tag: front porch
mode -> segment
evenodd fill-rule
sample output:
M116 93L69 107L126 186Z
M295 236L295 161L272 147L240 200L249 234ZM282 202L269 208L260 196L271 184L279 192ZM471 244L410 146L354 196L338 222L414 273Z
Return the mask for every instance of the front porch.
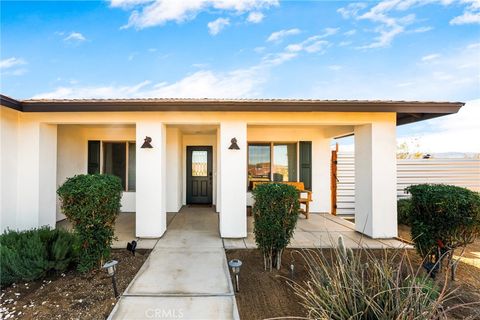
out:
M124 190L122 201L122 211L135 213L122 215L119 221L125 220L117 229L118 242L114 246L122 247L131 239L142 238L141 246L152 247L156 239L161 237L167 229L171 213L178 212L186 205L197 203L211 204L218 214L220 237L227 239L237 238L248 244L251 228L246 217L247 206L253 206L251 191L255 183L266 181L283 182L301 182L312 195L310 213L331 212L331 141L336 137L355 132L355 141L359 154L355 179L359 197L354 230L361 232L372 238L390 238L396 236L395 193L395 175L389 168L395 165L394 129L395 125L390 116L385 118L385 123L357 124L336 118L317 118L305 123L305 118L292 119L289 123L282 123L281 119L253 118L249 121L203 121L201 125L198 119L185 119L183 123L169 122L145 122L105 124L74 123L56 125L57 136L56 161L57 165L56 180L58 187L67 178L80 173L110 173L121 177ZM299 242L298 246L310 246L311 233L304 234L305 242ZM152 148L142 148L144 137L149 137ZM57 221L64 217L57 201ZM382 197L375 197L373 193L382 193ZM232 141L236 141L236 148L231 147ZM323 223L327 228L333 225ZM126 225L132 226L124 231Z
M343 236L346 247L355 248L362 246L370 249L401 248L410 246L394 238L388 239L372 239L355 230L355 224L340 217L325 213L312 213L308 220L300 214L295 232L289 248L327 248L336 246L338 237ZM210 232L213 237L219 237L219 216L212 207L205 207L185 206L177 213L167 213L167 229L181 230L184 236L182 241L196 243L196 232ZM141 238L135 237L135 213L129 212L123 212L118 215L115 227L115 240L111 248L126 248L127 243L136 240L138 249L152 249L158 242L163 243L171 242L167 234L158 239ZM223 238L223 245L224 249L252 249L256 247L253 231L253 217L248 216L247 237L239 239ZM57 227L71 229L71 225L66 219L57 223Z

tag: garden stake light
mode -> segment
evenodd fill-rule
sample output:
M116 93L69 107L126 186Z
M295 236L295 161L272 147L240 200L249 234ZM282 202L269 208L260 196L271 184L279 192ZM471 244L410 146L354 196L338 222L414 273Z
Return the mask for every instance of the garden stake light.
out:
M240 268L242 264L242 261L237 259L233 259L229 261L229 267L230 267L235 278L234 282L235 284L235 288L236 292L239 292L239 278Z
M119 262L115 260L111 260L104 264L102 268L106 270L108 274L112 279L112 284L114 292L115 298L116 298L119 296L116 284L115 273L116 275L116 267L118 263Z

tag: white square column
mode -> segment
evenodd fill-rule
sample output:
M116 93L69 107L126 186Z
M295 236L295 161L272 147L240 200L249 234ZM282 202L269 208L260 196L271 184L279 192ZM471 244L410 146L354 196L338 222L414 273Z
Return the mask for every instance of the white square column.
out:
M388 238L397 236L397 206L396 183L396 129L395 114L392 114L390 121L376 122L369 124L355 126L354 132L355 136L355 229L373 238Z
M136 123L136 237L152 238L161 237L166 229L167 218L166 215L166 128L164 124L160 122L150 121ZM148 135L152 140L151 144L154 148L141 148L144 140Z
M54 229L56 224L57 154L57 125L53 124L46 124L33 121L20 121L18 127L18 132L19 142L17 148L17 164L18 168L17 175L17 209L15 225L9 226L10 228L23 230L31 228L37 228L41 226L48 226Z
M217 202L220 208L220 231L221 237L232 238L242 238L247 236L246 198L247 190L247 126L246 122L237 121L221 122L219 132L220 137L218 152L220 159L218 169L219 167L220 182L218 187L219 195ZM239 150L229 149L232 138L236 138Z

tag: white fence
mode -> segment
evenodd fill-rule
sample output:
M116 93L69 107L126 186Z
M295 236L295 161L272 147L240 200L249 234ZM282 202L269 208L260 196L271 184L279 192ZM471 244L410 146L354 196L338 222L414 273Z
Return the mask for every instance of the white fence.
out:
M480 192L480 160L460 159L402 159L397 161L397 194L398 198L405 197L404 189L412 184L429 183L439 183L455 185L468 188ZM354 153L338 153L338 157L337 176L338 180L337 189L337 214L342 214L353 215L355 203L354 166Z

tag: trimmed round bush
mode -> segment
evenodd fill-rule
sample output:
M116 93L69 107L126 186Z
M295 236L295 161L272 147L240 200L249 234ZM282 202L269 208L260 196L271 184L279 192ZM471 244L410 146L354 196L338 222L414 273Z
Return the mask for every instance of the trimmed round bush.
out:
M2 286L7 286L15 282L23 281L27 282L43 278L49 274L63 272L75 266L78 256L78 243L76 235L67 231L56 229L52 230L47 227L18 232L19 231L6 230L0 237L0 277Z
M413 239L417 250L422 257L432 256L438 260L437 247L444 248L452 252L457 248L464 247L473 242L480 234L480 197L479 193L463 188L455 186L438 184L421 184L408 187L406 191L412 195L411 212L410 218L412 239Z
M403 199L399 199L397 202L397 219L399 224L410 225L410 211L411 213L412 200L409 198L405 198Z
M299 213L299 207L298 192L295 187L285 184L268 183L257 185L252 193L256 202L253 207L254 225L254 231L256 242L262 252L264 259L264 268L271 270L274 268L280 269L281 265L281 259L283 251L289 243L293 235Z
M115 221L121 206L120 202L123 189L120 178L112 175L105 175L95 174L93 175L77 175L69 179L59 188L57 192L61 200L62 211L72 223L75 230L79 237L82 252L78 266L78 270L82 272L86 272L95 268L101 267L104 261L110 257L110 247L114 238L114 231Z

